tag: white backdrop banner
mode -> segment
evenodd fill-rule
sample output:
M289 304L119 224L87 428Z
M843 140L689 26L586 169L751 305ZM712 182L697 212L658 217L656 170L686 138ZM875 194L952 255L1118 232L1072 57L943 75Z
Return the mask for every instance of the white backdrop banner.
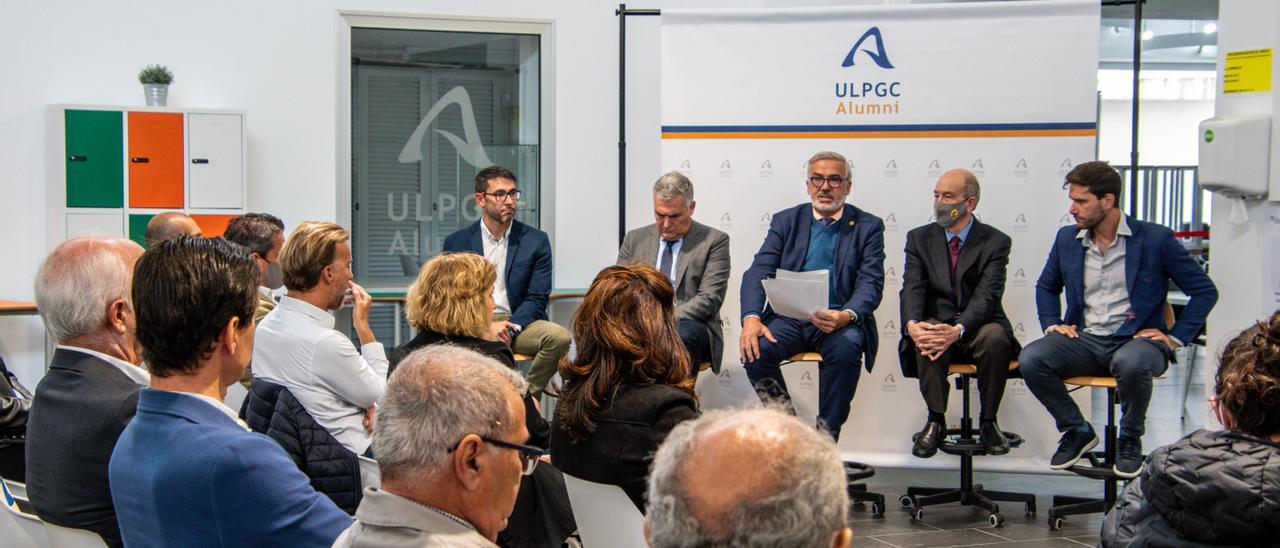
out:
M688 175L696 187L696 219L730 233L733 273L722 315L727 343L724 367L718 378L707 371L697 383L704 408L757 402L737 357L740 278L766 235L772 213L805 201L805 162L815 151L835 150L850 159L854 172L850 202L885 220L886 276L883 302L877 312L881 343L874 370L862 376L839 446L846 457L884 466L955 467L959 459L941 454L925 461L910 456L911 434L923 425L926 411L915 379L902 379L896 353L905 232L932 220L932 188L941 173L956 167L972 170L984 186L977 215L1014 238L1004 304L1023 345L1040 336L1034 303L1034 286L1057 228L1071 221L1062 180L1072 166L1095 157L1099 8L1096 0L724 11L664 10L662 16L662 167ZM1009 384L999 417L1005 429L1021 433L1028 442L1005 457L977 459L979 469L1043 471L1058 438L1051 419L1018 379ZM799 411L813 417L816 407L816 366L795 363L783 368ZM650 185L634 184L627 191L629 229L652 222ZM958 423L961 394L953 392L948 419ZM1087 390L1075 394L1088 412Z

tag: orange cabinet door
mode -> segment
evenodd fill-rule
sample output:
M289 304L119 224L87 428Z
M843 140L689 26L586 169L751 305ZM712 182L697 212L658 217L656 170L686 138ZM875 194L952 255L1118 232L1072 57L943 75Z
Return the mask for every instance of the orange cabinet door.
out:
M222 236L225 231L230 220L239 215L201 214L192 214L192 218L200 228L202 233L202 237L207 238Z
M180 209L184 207L184 173L183 118L181 113L128 112L129 207L138 208L171 208Z

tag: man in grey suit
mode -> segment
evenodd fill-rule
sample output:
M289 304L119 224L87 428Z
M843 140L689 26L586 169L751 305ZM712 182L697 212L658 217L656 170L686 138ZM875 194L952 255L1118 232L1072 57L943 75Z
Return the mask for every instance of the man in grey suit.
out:
M671 279L676 294L678 329L695 369L690 373L697 378L697 364L709 362L714 372L718 373L723 349L723 333L719 313L726 291L730 268L730 237L723 232L691 220L696 206L693 187L688 178L675 170L662 176L655 182L653 192L656 223L630 231L625 237L619 251L618 264L651 264Z

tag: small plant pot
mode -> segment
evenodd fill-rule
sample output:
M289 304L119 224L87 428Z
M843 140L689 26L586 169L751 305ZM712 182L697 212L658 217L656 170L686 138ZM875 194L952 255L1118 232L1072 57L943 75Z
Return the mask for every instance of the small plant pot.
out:
M167 100L168 84L143 84L146 105L153 107L162 107L166 106Z

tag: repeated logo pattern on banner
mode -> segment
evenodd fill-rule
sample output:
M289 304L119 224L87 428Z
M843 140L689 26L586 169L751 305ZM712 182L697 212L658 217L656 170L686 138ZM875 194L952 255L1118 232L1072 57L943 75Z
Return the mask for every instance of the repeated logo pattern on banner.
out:
M834 150L850 158L854 174L849 202L885 220L885 296L877 312L882 348L871 373L864 373L839 445L847 457L882 465L956 467L956 459L942 454L926 461L910 457L911 434L924 425L925 409L915 379L902 379L896 352L900 335L898 293L901 288L905 233L932 220L932 189L940 174L955 167L973 170L983 185L977 216L1014 238L1004 304L1023 344L1041 336L1034 306L1034 288L1056 228L1071 223L1062 178L1074 165L1095 157L1098 6L1093 0L765 10L664 10L662 20L662 169L682 171L695 183L697 207L695 218L730 234L733 272L722 315L726 339L725 363L719 377L705 371L698 384L704 407L754 404L755 396L737 359L739 283L768 229L772 213L805 201L805 162L815 151ZM978 459L979 469L1044 470L1058 436L1051 420L1019 380L1011 380L999 417L1004 428L1021 433L1028 442L1007 457ZM783 367L800 412L812 417L816 408L817 367L810 363ZM650 186L636 183L628 189L628 228L652 222ZM961 395L953 391L948 419L958 423ZM1088 393L1075 394L1088 412Z

